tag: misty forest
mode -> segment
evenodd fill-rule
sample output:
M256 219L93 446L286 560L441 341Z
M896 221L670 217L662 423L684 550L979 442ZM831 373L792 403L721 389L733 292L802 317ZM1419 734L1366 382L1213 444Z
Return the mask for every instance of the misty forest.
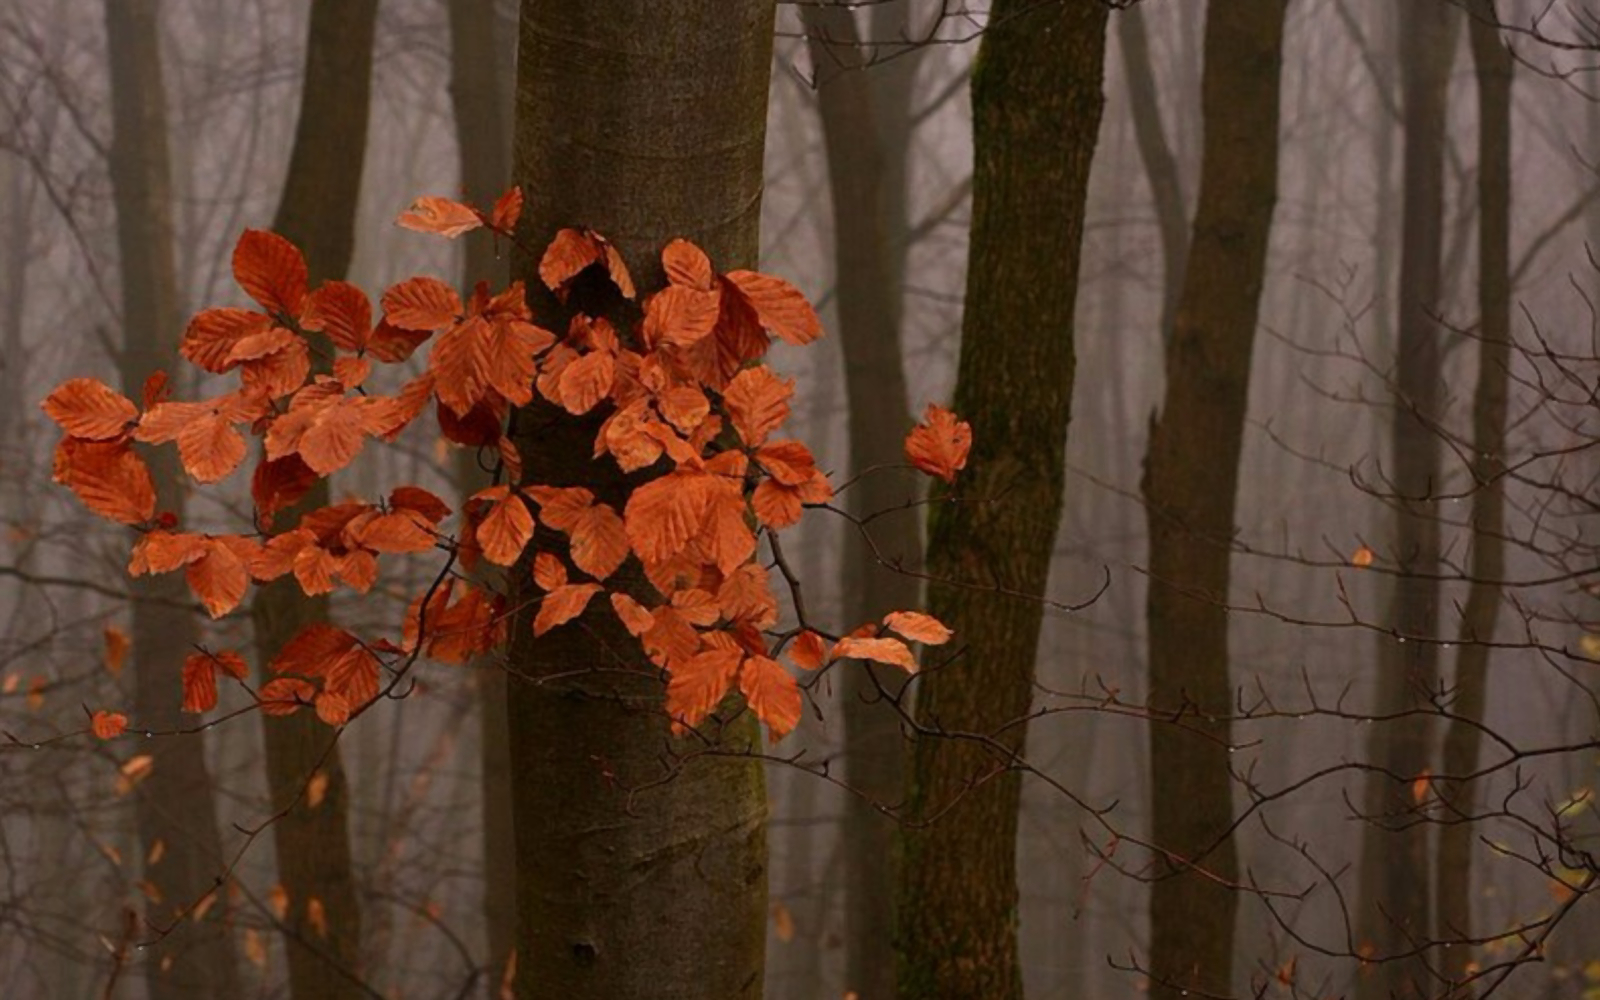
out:
M1600 6L1570 0L0 0L0 996L10 998L380 1000L1072 1000L1119 997L1600 1000Z

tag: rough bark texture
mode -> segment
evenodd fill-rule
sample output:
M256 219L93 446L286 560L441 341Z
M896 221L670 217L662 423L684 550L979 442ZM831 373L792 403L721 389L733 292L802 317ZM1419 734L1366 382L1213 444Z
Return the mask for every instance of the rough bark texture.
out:
M462 189L469 203L488 206L510 183L509 83L498 60L494 0L449 0L448 12L451 35L451 97L456 126ZM484 915L487 941L486 965L493 984L501 981L514 945L516 924L515 851L511 804L511 767L506 710L506 684L503 663L498 657L487 657L475 665L480 707L481 820L484 850ZM464 285L467 289L484 280L496 288L503 286L508 264L497 256L496 240L477 238L464 241ZM459 493L463 498L491 484L475 451L457 450L455 472Z
M881 86L884 69L901 76L910 72L910 61L871 69L851 8L829 5L801 7L817 84L831 189L838 319L848 400L851 488L845 495L849 512L861 518L877 512L868 537L853 529L846 534L841 577L846 630L919 602L920 579L890 567L918 568L921 561L920 525L912 510L903 509L920 495L919 477L901 467L903 434L911 424L900 338L902 314L901 251L895 241L905 228L905 142L910 111L905 88ZM894 995L893 924L893 823L878 809L901 801L905 759L899 717L884 692L898 693L905 681L898 671L855 661L840 675L846 776L855 794L846 798L842 833L845 868L846 988L869 1000Z
M1511 96L1515 61L1499 34L1494 0L1476 0L1470 5L1469 38L1477 79L1479 123L1478 158L1479 250L1479 363L1473 412L1473 473L1471 584L1462 619L1455 680L1457 718L1447 725L1442 773L1447 776L1468 774L1478 768L1487 690L1488 669L1506 562L1503 541L1505 452L1511 342L1510 216L1511 190ZM1446 940L1472 938L1473 844L1482 834L1468 823L1451 823L1441 827L1435 879L1437 928ZM1472 815L1479 806L1471 781L1436 785L1452 812ZM1474 949L1458 945L1443 954L1444 971L1453 981L1465 978ZM1463 1000L1476 994L1469 988L1450 994Z
M290 811L273 826L279 876L291 903L283 922L292 994L298 1000L366 996L360 981L361 918L349 836L349 790L334 732L308 711L263 721L269 785L274 809ZM312 5L300 113L288 173L273 228L304 251L313 283L345 276L353 252L355 220L365 148L377 0L345 0ZM283 645L308 624L330 618L327 598L307 598L291 575L262 587L252 606L258 655L263 672ZM278 515L277 524L293 526L300 512L327 505L330 493L323 479L296 508ZM322 802L314 808L299 800L308 781L319 768L329 779ZM323 905L327 934L319 934L307 919L307 905L313 897Z
M122 281L123 344L119 369L124 393L138 400L147 376L170 367L182 327L173 246L172 197L156 0L108 0L105 10L113 112L113 136L110 160ZM161 894L148 903L145 917L151 932L164 933L144 956L150 1000L228 996L240 987L231 940L223 918L227 908L216 905L198 925L179 916L215 888L224 868L213 791L201 733L177 739L157 739L148 746L155 765L136 798L137 823L143 856L158 852L159 860L145 867L145 877ZM183 578L169 574L130 580L136 725L155 731L183 727L179 676L182 661L200 635ZM164 509L182 516L184 476L174 449L163 448L147 455Z
M517 990L523 998L715 1000L761 996L766 912L765 783L757 761L735 757L697 757L674 771L661 679L602 600L580 619L534 640L529 613L513 621L508 678L519 911ZM659 250L672 236L688 237L705 249L720 270L756 263L767 91L775 14L772 0L593 0L523 0L520 35L514 174L528 196L522 233L530 245L542 248L560 226L589 226L615 241L641 290L662 285ZM615 506L631 484L589 458L601 415L578 426L532 409L517 413L515 433L532 482L584 486ZM754 747L759 738L748 714L724 736L730 748ZM547 295L530 295L543 323L565 329L559 308ZM539 289L535 259L516 264L531 289ZM526 569L513 573L514 588L528 586ZM627 567L610 583L627 585Z
M1397 641L1403 638L1430 639L1438 633L1438 585L1429 575L1436 572L1439 550L1437 507L1439 441L1430 423L1441 416L1440 335L1435 317L1440 304L1443 213L1444 136L1448 77L1454 47L1457 13L1446 4L1423 3L1398 6L1402 112L1404 135L1400 276L1397 290L1395 408L1387 490L1393 494L1396 518L1393 558L1402 574L1396 579L1388 621L1397 635L1381 640L1375 710L1384 715L1426 706L1438 680L1437 646L1431 641ZM1393 778L1374 772L1368 783L1365 807L1371 819L1364 833L1359 908L1356 914L1358 945L1381 959L1408 952L1431 937L1429 825L1415 822L1412 779L1433 767L1435 728L1424 714L1372 727L1368 757ZM1427 995L1428 972L1416 961L1383 961L1357 980L1357 995L1364 1000Z
M1201 100L1204 125L1201 176L1188 264L1166 359L1167 387L1161 414L1153 421L1143 484L1150 538L1148 620L1151 709L1157 718L1149 725L1153 842L1164 854L1151 887L1149 967L1154 997L1179 997L1186 986L1224 995L1230 992L1234 927L1238 905L1236 845L1225 835L1233 816L1226 715L1231 711L1227 604L1237 485L1253 348L1277 186L1280 89L1285 0L1216 0L1207 11Z
M1123 58L1131 112L1138 149L1152 194L1162 250L1163 286L1161 329L1164 344L1170 341L1187 261L1189 235L1188 222L1178 163L1167 140L1160 113L1160 105L1142 10L1134 5L1117 16L1118 42Z
M928 607L956 631L956 655L934 655L915 685L917 717L925 730L913 746L896 919L900 997L948 1000L1005 1000L1023 995L1018 958L1016 840L1021 775L1007 768L1027 734L1018 721L1029 711L1044 591L1063 499L1065 446L1074 368L1073 323L1088 177L1103 103L1102 84L1107 9L1099 3L1036 6L1029 0L998 0L981 46L972 81L975 159L970 253L955 410L975 426L974 450L953 489L936 491L927 552L931 584ZM994 734L989 740L965 740L948 733Z

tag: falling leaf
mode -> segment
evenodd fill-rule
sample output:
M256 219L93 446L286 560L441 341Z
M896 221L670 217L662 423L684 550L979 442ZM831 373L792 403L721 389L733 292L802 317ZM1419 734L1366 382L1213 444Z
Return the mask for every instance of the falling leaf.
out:
M1425 768L1413 781L1411 787L1411 794L1415 804L1421 805L1427 798L1432 786L1431 772Z
M948 483L953 482L957 472L965 467L972 442L972 432L969 424L959 420L951 411L935 404L929 404L921 421L910 433L905 442L905 453L913 465L921 471L937 476Z
M281 921L287 918L291 901L290 895L286 887L281 883L276 883L268 890L267 897L268 906L275 919Z
M399 226L416 231L453 238L482 226L483 220L474 209L457 201L437 196L423 196L416 199L410 209L402 213L396 220Z
M787 944L793 940L796 930L794 918L789 908L780 901L772 903L772 912L774 932L779 941Z
M499 197L493 207L489 224L496 230L508 234L514 230L519 219L524 205L524 197L520 186L512 186Z
M1372 566L1374 561L1375 556L1372 550L1363 544L1355 550L1350 557L1350 564L1358 568L1366 568Z
M103 662L108 672L114 677L119 676L125 664L131 645L131 640L127 633L117 626L109 624L103 631L104 645Z
M324 906L319 898L313 896L307 899L306 910L306 919L308 924L319 937L327 937L328 931L327 919Z
M248 961L259 969L265 969L268 961L267 951L262 935L254 928L247 928L245 932L244 950Z
M110 740L122 734L127 728L128 720L125 714L103 710L99 710L94 712L91 718L91 729L97 738L103 740Z
M328 774L324 771L318 769L307 783L306 794L307 807L314 809L320 806L326 794L330 780Z

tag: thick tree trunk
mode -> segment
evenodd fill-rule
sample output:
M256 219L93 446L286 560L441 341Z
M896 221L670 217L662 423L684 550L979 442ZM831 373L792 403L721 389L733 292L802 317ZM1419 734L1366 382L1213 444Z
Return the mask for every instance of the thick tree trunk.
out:
M275 810L289 808L318 769L330 779L319 806L300 801L273 827L280 880L291 903L283 921L292 994L298 1000L366 996L360 984L361 916L349 836L349 790L334 732L308 711L263 720L269 786ZM287 177L273 228L304 250L313 283L343 277L350 263L366 138L377 0L345 0L312 5L300 114ZM283 645L309 623L329 620L328 599L307 597L291 575L262 587L252 607L262 673ZM295 509L279 515L278 524L293 525L299 513L327 505L331 491L323 479ZM314 898L325 914L326 934L320 933L306 915Z
M1201 176L1188 264L1165 363L1168 382L1163 410L1153 422L1143 485L1150 536L1148 611L1151 722L1152 840L1164 855L1151 888L1150 970L1153 997L1179 997L1187 987L1225 995L1230 991L1235 918L1238 906L1236 845L1225 835L1233 817L1226 716L1231 710L1227 603L1239 468L1255 333L1277 187L1280 89L1285 0L1214 0L1207 11L1202 96L1204 131Z
M1131 112L1138 149L1151 190L1162 251L1163 285L1161 328L1164 345L1170 341L1187 263L1189 228L1179 166L1165 134L1142 9L1132 5L1117 16L1118 42L1123 58Z
M976 428L974 450L953 489L936 491L929 536L929 566L931 611L956 630L957 655L929 657L929 669L915 682L917 717L925 730L913 746L896 915L900 997L1001 1000L1023 995L1018 958L1016 840L1021 775L1007 768L1027 735L1019 721L1029 712L1044 593L1063 499L1065 448L1074 370L1073 327L1088 178L1103 104L1102 85L1107 8L1099 3L1036 6L1029 0L996 0L972 81L975 160L970 254L955 409ZM945 732L994 734L990 747L944 736Z
M637 645L608 611L596 611L535 641L528 615L513 621L508 677L519 910L518 995L576 1000L728 1000L761 996L766 912L765 786L760 763L736 756L696 758L672 774L661 675L637 651ZM562 226L589 226L615 241L641 290L661 285L660 248L672 237L685 236L704 248L719 269L752 266L757 257L767 94L775 12L772 0L523 0L520 36L514 175L528 198L522 233L539 248ZM548 422L530 410L517 415L517 435L532 482L585 486L616 506L629 484L597 467L590 457L597 423ZM564 330L558 305L547 295L533 294L543 323ZM757 746L753 722L727 734L731 750ZM517 264L531 291L540 289L536 259ZM514 602L520 607L528 573L513 572Z
M1477 77L1479 124L1478 162L1479 244L1479 364L1473 412L1473 480L1471 583L1463 616L1456 664L1454 712L1459 716L1447 726L1442 774L1461 775L1477 770L1486 703L1489 662L1506 562L1503 539L1505 454L1511 340L1510 217L1511 189L1511 96L1515 61L1498 32L1495 0L1473 0L1468 34ZM1482 833L1469 823L1451 822L1441 828L1435 880L1438 931L1446 939L1472 938L1473 844ZM1473 814L1478 799L1471 781L1438 786L1452 813ZM1474 949L1459 945L1444 953L1444 972L1454 980L1465 978ZM1465 1000L1476 992L1465 988L1451 995Z
M175 271L168 139L156 0L107 0L105 11L113 113L113 136L110 162L122 279L123 347L120 363L123 391L137 400L148 375L171 365L182 326ZM146 920L159 939L143 956L151 1000L226 996L238 991L237 969L222 906L214 906L198 924L181 916L216 886L224 868L212 785L206 762L202 734L153 740L154 767L137 794L136 813L147 881L159 891L148 903ZM179 673L182 661L200 634L182 578L170 574L130 580L136 725L155 731L183 727ZM147 456L165 510L182 515L184 474L173 449L162 449Z
M449 0L448 12L451 35L451 98L455 118L462 191L472 204L488 205L510 184L510 87L497 55L494 0ZM481 814L485 874L483 899L490 995L496 996L514 946L516 929L515 850L511 803L511 767L506 708L506 673L499 657L487 657L475 664L480 710ZM498 257L496 241L479 238L464 241L464 287L471 288L480 280L501 287L509 265ZM456 454L454 469L458 490L463 498L490 484L476 451L461 448Z
M849 511L859 518L904 508L920 495L919 477L903 469L902 436L910 421L900 339L902 299L899 235L905 231L904 147L910 108L890 105L888 97L908 97L903 87L890 92L875 83L883 68L867 69L868 58L851 8L829 5L801 7L816 79L831 188L838 317L848 398L851 488L845 496ZM900 803L905 759L898 715L883 691L898 693L905 680L895 671L856 661L842 673L845 774L855 794L846 798L843 828L846 960L845 987L867 1000L894 996L893 923L893 824L878 808ZM921 562L920 524L910 509L874 519L869 539L853 529L846 534L842 566L845 630L878 619L891 610L914 607L921 593L920 579L891 566L914 570ZM894 71L908 73L909 61Z
M1398 6L1404 153L1400 276L1397 290L1395 406L1390 467L1384 488L1393 494L1396 513L1394 560L1401 573L1395 582L1388 624L1398 635L1382 638L1375 710L1382 715L1426 707L1438 683L1437 647L1438 583L1430 577L1437 570L1440 532L1436 496L1439 486L1439 441L1431 423L1441 417L1441 349L1436 317L1440 305L1445 127L1448 76L1454 53L1456 14L1447 4L1419 3ZM1379 960L1406 952L1431 938L1429 824L1416 822L1412 780L1433 768L1435 728L1426 714L1372 726L1368 758L1395 778L1374 772L1369 780L1365 807L1372 819L1364 831L1359 909L1356 915L1358 942ZM1430 986L1424 966L1413 961L1383 961L1358 980L1357 993L1362 1000L1426 995Z

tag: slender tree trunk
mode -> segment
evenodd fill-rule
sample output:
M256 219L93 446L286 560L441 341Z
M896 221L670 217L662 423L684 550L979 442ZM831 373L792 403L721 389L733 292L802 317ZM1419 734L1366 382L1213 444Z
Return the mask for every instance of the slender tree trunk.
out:
M1439 486L1439 441L1431 422L1441 417L1441 347L1436 318L1440 304L1445 126L1448 76L1454 51L1456 14L1448 5L1429 2L1398 6L1404 141L1400 278L1397 290L1395 401L1390 468L1384 487L1395 496L1396 534L1392 556L1400 572L1393 590L1389 622L1397 637L1382 639L1375 711L1385 714L1427 707L1438 685L1437 647L1431 640L1438 627L1438 584L1430 576L1437 570L1440 532L1436 496ZM1356 915L1358 944L1379 959L1409 951L1432 937L1428 823L1417 823L1412 780L1432 768L1435 728L1425 714L1373 726L1368 758L1396 779L1374 772L1368 783L1366 808L1371 818L1364 834L1359 909ZM1359 978L1357 993L1362 1000L1426 995L1430 986L1422 964L1411 961L1384 961Z
M739 756L701 757L668 774L670 738L659 673L639 653L608 608L534 640L528 615L513 621L508 677L519 914L517 991L524 998L711 1000L760 997L763 979L766 910L765 783L759 762ZM520 35L514 175L528 197L522 232L532 246L542 247L562 225L588 226L612 238L642 290L661 285L660 248L679 235L702 246L721 270L756 263L766 110L775 10L772 0L589 0L523 0ZM579 424L543 420L536 409L518 413L516 435L532 482L583 486L617 506L630 484L596 466L590 456L599 418ZM532 296L542 323L564 330L560 306L543 293ZM748 721L727 735L730 751L754 746L760 737ZM516 262L531 291L540 289L535 258ZM522 606L527 570L513 572L514 606Z
M448 11L451 34L451 97L455 117L462 189L469 202L487 206L510 184L509 81L503 76L496 50L494 0L449 0ZM511 764L506 709L506 674L500 658L490 657L475 664L480 711L481 816L484 857L484 910L490 995L496 996L514 946L516 928L515 851L511 803ZM479 238L464 241L464 284L468 288L483 280L495 288L502 284L508 265L499 259L495 241ZM463 449L456 451L455 474L460 495L465 498L490 483L475 451Z
M1447 725L1443 774L1465 775L1477 769L1486 704L1488 668L1505 567L1503 532L1505 453L1511 339L1510 218L1511 186L1511 96L1514 67L1512 54L1500 38L1494 0L1473 0L1468 34L1478 81L1479 138L1479 366L1473 412L1473 479L1471 583L1463 617L1456 664L1454 711L1459 717ZM1438 930L1446 938L1472 938L1472 878L1476 827L1467 823L1449 823L1441 828L1435 880ZM1463 781L1438 786L1451 811L1470 815L1477 809L1474 783ZM1444 954L1445 971L1453 980L1464 977L1474 949L1459 945ZM1465 1000L1476 992L1465 988L1455 995Z
M1162 250L1163 282L1161 325L1163 343L1169 343L1187 264L1189 225L1178 164L1167 140L1160 113L1160 101L1153 70L1146 27L1140 6L1132 6L1121 12L1116 20L1138 150L1152 193Z
M928 556L931 611L956 630L955 657L934 657L915 685L917 717L925 730L913 747L899 878L896 939L900 997L999 1000L1022 997L1017 935L1018 901L1016 853L1020 774L1008 768L1027 735L1020 721L1030 709L1045 586L1063 501L1065 448L1075 361L1073 331L1087 186L1103 102L1102 85L1107 7L1098 3L1038 6L1027 0L996 0L972 81L975 161L969 263L955 409L976 428L974 450L953 489L935 491ZM994 734L987 746L941 735L954 732Z
M275 810L294 803L316 770L329 778L321 803L313 807L302 799L273 827L279 876L291 900L284 924L292 995L298 1000L365 996L360 979L361 913L350 848L349 790L335 733L307 710L283 717L263 717L269 786ZM354 229L366 140L377 0L342 0L312 5L300 113L288 173L273 228L304 250L313 283L344 277L354 248ZM291 575L262 587L252 607L262 672L285 643L309 623L329 620L327 597L307 598ZM279 515L279 524L293 525L299 513L327 505L331 491L323 479L296 508ZM306 916L312 899L320 903L325 917L325 935Z
M124 393L138 399L147 376L171 364L181 326L175 270L168 139L156 0L108 0L105 9L113 111L113 137L110 162L122 279L123 346L120 365ZM147 881L158 890L149 902L145 920L159 936L145 956L146 985L152 1000L229 996L240 984L222 906L214 906L198 924L180 917L216 887L224 866L212 787L201 734L152 741L153 768L137 795L136 812ZM155 731L183 727L178 676L182 659L200 636L183 581L175 574L131 580L136 724ZM163 449L147 457L165 509L182 516L184 476L174 451Z
M905 230L904 147L910 108L890 105L873 75L852 8L830 5L801 7L817 84L832 197L837 306L849 408L850 478L847 507L857 517L904 508L920 494L918 479L903 468L902 437L910 422L900 339L902 300L900 252L895 239ZM846 985L864 1000L886 1000L894 994L893 927L893 824L878 808L900 803L905 764L899 717L882 692L898 693L905 682L891 670L856 661L841 674L846 776L855 794L846 798L844 821ZM856 530L845 535L842 581L846 629L918 603L920 580L891 566L915 569L922 560L918 519L908 509L873 520L869 540ZM889 145L890 119L898 121L899 147Z
M1150 663L1152 839L1163 856L1153 870L1149 966L1153 997L1180 997L1186 987L1227 994L1231 986L1233 944L1238 903L1236 845L1226 832L1233 819L1227 714L1231 711L1227 603L1239 470L1253 349L1277 187L1281 67L1286 0L1214 0L1207 11L1201 100L1204 125L1201 176L1188 266L1165 362L1168 381L1163 409L1152 425L1143 486L1150 537L1150 575L1147 605Z

